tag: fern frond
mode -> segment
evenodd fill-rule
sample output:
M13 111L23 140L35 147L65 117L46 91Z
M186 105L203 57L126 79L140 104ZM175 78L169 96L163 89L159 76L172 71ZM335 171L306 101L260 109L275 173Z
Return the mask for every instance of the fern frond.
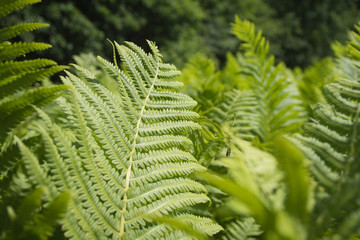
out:
M0 46L0 61L4 61L9 59L13 59L31 52L48 49L49 48L51 48L51 45L45 43L35 42L14 42L16 43L3 42Z
M237 15L235 18L235 23L232 24L232 31L235 36L245 42L241 45L241 49L245 51L247 56L251 56L254 55L258 56L261 61L265 61L266 57L268 56L269 48L269 44L267 40L262 36L262 32L260 31L259 30L256 34L255 27L255 26L252 22L248 21L241 21Z
M21 95L14 95L6 97L0 100L0 120L2 124L2 127L0 131L0 141L2 142L6 137L8 133L27 117L31 115L34 111L33 106L44 106L52 101L61 95L60 91L61 92L69 87L63 86L54 86L52 87L42 87L35 89L30 90L25 93Z
M236 239L241 240L254 240L262 234L262 231L259 225L254 222L256 221L252 218L246 218L242 219L237 219L225 225L225 230L224 234L221 239L228 240Z
M62 66L53 66L51 67L38 69L33 71L27 71L26 73L8 77L4 79L0 82L0 98L4 98L5 96L13 94L24 89L28 88L34 83L48 78L56 73L66 69L66 67Z
M198 111L206 113L212 110L222 98L223 92L226 92L232 89L232 86L228 85L226 90L222 79L220 79L221 75L220 72L215 70L215 63L210 59L204 57L197 53L196 57L192 58L182 71L182 75L177 79L184 83L185 87L182 91L187 94L188 94L198 102Z
M47 67L52 65L56 65L56 62L46 59L33 59L35 60L15 61L7 61L0 63L0 78L3 79L18 74L20 75L24 73L33 71L38 69Z
M169 239L187 237L191 235L186 231L180 230L154 220L153 217L175 218L184 224L211 236L222 229L208 218L200 218L190 213L184 208L209 201L205 187L189 178L189 174L205 170L188 151L192 144L185 133L199 128L198 124L191 121L199 116L190 110L197 103L186 95L175 92L171 84L179 73L174 66L163 63L157 49L153 43L149 42L150 47L153 51L152 55L147 54L133 43L127 43L128 47L114 44L123 62L123 70L99 57L99 61L117 83L118 88L109 90L91 72L77 65L77 76L68 72L63 82L71 91L66 101L58 100L67 115L67 127L74 129L75 138L71 139L66 133L64 128L53 122L48 115L38 108L38 113L42 120L38 128L44 140L48 167L52 175L46 178L51 182L51 195L55 196L64 191L70 191L74 194L70 202L70 209L64 220L65 235L70 238L107 239L155 239L162 237Z
M19 24L14 26L8 27L1 29L0 30L0 42L6 41L15 37L23 33L24 32L28 32L33 31L40 28L49 26L48 24L40 23L22 23L24 24Z
M351 32L352 40L346 47L348 52L338 53L335 81L324 86L323 92L327 103L317 105L314 110L314 115L312 121L304 125L304 136L297 135L296 138L299 146L312 163L309 168L319 185L319 189L317 195L317 204L314 211L313 224L311 224L310 231L313 237L326 235L332 237L332 239L348 239L352 235L358 231L360 223L357 212L360 206L357 200L360 196L360 192L357 187L359 180L358 172L360 167L359 157L360 153L358 148L360 137L358 130L360 115L359 66L358 51L360 47L359 36L357 32ZM354 210L354 214L349 214Z
M211 112L211 116L218 124L222 124L226 123L228 125L232 128L236 135L246 140L253 140L255 137L254 133L257 131L258 127L256 120L258 119L257 111L258 105L255 96L250 92L242 92L238 90L234 90L225 94L225 98L223 102Z
M0 3L0 18L1 18L13 12L13 11L21 9L26 6L41 2L41 0L2 0Z
M236 115L247 121L243 126L242 134L247 131L252 131L252 139L258 138L265 148L275 137L284 133L288 133L297 132L303 121L305 114L302 104L299 100L300 95L292 78L288 77L286 68L282 64L274 65L274 57L269 56L269 44L263 36L261 32L256 33L254 24L248 21L243 21L236 17L235 22L232 26L232 31L242 42L238 56L238 63L241 70L241 75L240 79L250 86L253 103L256 107L247 112L238 112ZM239 106L244 103L239 98L239 102L235 106ZM249 138L249 132L243 137ZM225 121L227 119L221 119L217 122ZM223 104L227 105L226 99ZM237 112L233 109L232 114ZM250 123L251 127L247 129ZM237 128L233 131L239 131ZM237 117L235 117L234 123Z
M1 163L0 174L1 195L0 202L0 216L2 220L1 233L1 238L8 239L46 239L51 236L53 231L66 211L68 192L64 192L56 196L48 196L47 191L43 190L45 186L53 190L54 188L47 176L48 172L40 162L38 158L32 151L41 152L41 145L38 140L41 140L27 127L31 126L29 118L35 111L35 107L41 107L46 105L56 98L60 96L62 91L69 87L63 85L47 87L41 86L51 75L64 69L64 66L57 66L54 61L43 59L28 60L22 61L15 58L33 51L49 48L50 45L42 43L4 42L26 31L32 31L48 25L39 23L27 23L1 29L0 34L0 118L1 125L0 132L0 159ZM0 18L15 10L40 1L36 0L1 0L0 5ZM40 190L31 191L38 186Z
M55 62L45 59L40 59L20 61L12 60L15 58L34 51L47 49L52 46L48 44L32 42L15 42L13 43L5 41L18 35L25 31L33 31L48 24L39 23L27 23L5 28L0 30L0 104L1 120L4 125L1 129L0 134L0 144L6 139L6 135L35 111L31 105L38 106L42 106L59 96L59 92L67 88L65 87L57 87L47 88L43 87L38 89L34 88L29 91L34 83L41 85L44 79L48 79L52 75L67 68L63 66L56 66ZM36 3L41 1L35 0L16 0L12 1L4 0L0 2L0 18L15 10L20 9L27 5ZM3 144L1 151L6 151Z
M207 218L195 216L191 214L178 214L172 218L166 217L152 217L156 221L165 224L159 226L163 228L166 227L170 227L174 230L169 232L172 236L174 232L179 231L185 232L193 238L198 239L208 239L206 235L210 236L216 234L218 231L218 225L214 223L214 222ZM138 239L145 239L150 236L149 232L145 231L143 232L138 232L143 235ZM161 235L163 236L156 236L156 238L162 238L160 237L167 239L171 236ZM170 231L161 231L165 233ZM178 234L179 238L182 234Z
M39 163L38 159L37 158L31 151L20 139L15 136L15 140L17 143L21 152L21 153L25 160L25 167L30 174L30 180L38 183L42 186L47 186L49 185L49 181L46 177L45 171L44 170Z
M256 226L259 232L259 224L262 230L254 236L259 236L263 230L263 235L258 238L263 239L307 239L306 227L309 220L309 213L311 209L311 202L312 192L310 186L310 179L305 164L304 158L299 150L285 138L279 138L274 140L274 156L250 145L250 143L227 134L232 137L233 149L231 157L223 158L220 163L227 167L227 176L222 176L213 174L206 172L197 174L198 177L208 182L212 185L218 188L229 196L223 211L229 213L222 213L221 208L218 213L220 220L224 225L225 230L223 234L225 239L246 239L248 233L239 226L241 221L238 217L252 217L256 220L256 225L252 224L249 226ZM282 231L283 225L278 228L273 224L286 221L286 225L289 230L286 233ZM225 224L229 222L229 218L234 219L229 227ZM235 232L228 232L228 228Z

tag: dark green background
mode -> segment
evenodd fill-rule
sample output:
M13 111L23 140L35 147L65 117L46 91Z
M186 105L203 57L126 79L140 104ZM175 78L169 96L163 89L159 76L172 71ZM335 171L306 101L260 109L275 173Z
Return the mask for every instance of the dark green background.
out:
M84 52L90 52L110 58L112 52L111 45L107 42L106 38L120 42L127 40L146 47L145 38L156 42L164 56L166 61L170 61L181 68L189 58L199 51L217 60L220 65L224 62L226 51L236 51L239 43L230 33L230 24L234 19L235 13L241 18L255 22L257 29L262 29L265 36L271 43L271 51L279 61L283 61L290 67L300 66L304 68L316 60L331 54L330 44L336 40L343 41L347 38L344 33L360 20L359 7L359 1L353 0L304 0L300 1L288 0L143 0L78 0L74 1L54 0L44 0L43 2L12 15L3 25L11 25L15 23L24 21L28 22L33 21L46 22L50 24L48 28L25 35L23 40L33 40L47 42L53 45L53 48L45 53L45 57L56 60L59 64L67 64L73 61L72 56Z

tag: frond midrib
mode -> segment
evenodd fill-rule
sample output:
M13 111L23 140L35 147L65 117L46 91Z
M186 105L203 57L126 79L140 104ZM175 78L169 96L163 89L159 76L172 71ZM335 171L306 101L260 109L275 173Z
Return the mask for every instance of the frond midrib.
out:
M157 61L156 71L155 72L155 76L153 77L153 81L147 93L147 95L143 103L136 126L132 147L129 158L129 164L127 168L125 182L124 193L123 200L124 204L123 208L121 212L120 229L118 236L119 234L119 239L123 239L122 238L124 234L125 223L126 221L125 217L125 213L127 210L127 206L128 198L127 193L129 189L130 181L130 179L132 171L133 157L136 151L137 141L140 131L140 126L145 109L145 108L150 97L152 91L156 82L159 70L159 62Z

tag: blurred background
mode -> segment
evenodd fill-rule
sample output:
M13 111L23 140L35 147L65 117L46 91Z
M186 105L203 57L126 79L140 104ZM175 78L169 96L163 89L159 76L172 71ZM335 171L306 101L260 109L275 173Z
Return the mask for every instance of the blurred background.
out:
M40 56L56 60L60 64L67 64L74 61L73 56L82 53L90 52L112 59L112 46L106 39L120 43L124 41L131 41L146 48L146 38L156 42L164 56L164 60L175 64L178 68L182 68L188 60L198 52L213 59L220 68L224 64L227 51L234 52L238 49L239 42L230 32L230 23L234 21L234 16L238 15L241 19L247 19L254 22L257 29L261 29L264 35L271 43L271 53L276 56L277 61L281 61L291 68L298 66L303 69L322 58L331 55L331 44L335 41L345 42L346 32L354 26L360 19L360 0L304 0L300 1L290 0L78 0L74 1L54 0L44 0L41 4L37 4L9 17L0 25L11 25L21 22L44 22L49 23L51 27L23 35L21 40L30 41L40 41L52 44L53 48Z

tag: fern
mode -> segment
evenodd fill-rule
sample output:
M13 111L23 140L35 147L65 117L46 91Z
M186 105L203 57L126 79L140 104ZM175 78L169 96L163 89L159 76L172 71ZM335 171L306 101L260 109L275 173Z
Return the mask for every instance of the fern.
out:
M359 233L360 228L358 199L360 195L357 187L359 183L359 139L358 125L360 113L360 107L359 62L358 58L360 42L358 33L352 32L351 37L353 40L346 46L348 55L344 55L345 53L338 54L337 65L335 76L335 82L325 85L323 92L327 103L315 105L313 118L304 126L305 134L296 136L299 145L303 150L306 155L311 161L310 169L314 178L318 181L317 201L313 215L314 220L310 230L311 234L311 239L315 239L319 235L323 235L331 236L335 239L348 239L355 233Z
M232 94L228 94L228 98L219 107L212 116L220 123L228 120L229 126L233 123L243 121L243 125L235 124L236 130L247 139L257 137L264 146L272 141L275 136L298 131L304 118L304 111L299 100L296 87L292 81L288 79L284 73L284 66L281 64L274 66L274 57L268 55L269 48L269 44L260 32L256 33L254 26L251 22L243 21L236 17L235 22L232 26L233 32L242 42L238 56L238 60L241 70L241 75L238 79L247 83L242 85L249 85L251 89L251 95L256 99L251 102L242 102L248 94L246 93L243 97L239 97L242 93ZM255 104L257 107L253 108L245 114L241 108L224 110L229 101L233 102L232 106L242 106L246 108ZM219 116L217 112L223 112ZM225 117L224 113L230 114Z
M0 3L0 17L3 17L11 13L15 10L17 10L21 9L26 6L29 5L41 2L41 0L2 0Z
M36 189L25 197L16 211L10 206L7 209L8 213L10 216L10 225L3 233L2 231L1 239L46 239L53 234L54 227L58 224L58 220L62 218L66 211L66 206L70 196L68 192L64 192L58 196L47 205L47 207L40 212L39 209L41 209L43 195L48 191L46 187L41 187Z
M206 181L211 185L216 187L228 194L228 198L223 199L221 204L214 211L217 218L224 228L224 232L220 236L226 239L246 239L251 236L267 239L307 239L307 224L310 210L311 192L309 177L304 164L304 159L300 151L295 148L289 141L282 138L275 139L273 149L276 154L272 155L252 146L248 142L232 137L232 157L223 158L213 163L218 166L225 166L227 170L226 176L207 172L197 174L197 177ZM283 231L285 221L287 230ZM256 234L254 234L254 229L257 229Z
M188 62L185 67L182 71L182 75L177 79L182 82L186 85L182 91L183 92L189 95L197 101L199 105L198 106L199 112L208 113L222 98L223 92L228 90L231 88L225 89L225 86L221 80L221 73L216 70L214 62L210 59L209 59L199 54Z
M222 239L227 240L235 239L242 240L253 240L257 237L261 235L262 231L260 230L260 226L256 224L253 218L244 218L246 219L237 220L228 224L226 227L226 232Z
M35 150L39 148L38 138L28 131L26 127L31 122L29 117L35 113L34 107L43 107L61 95L62 91L68 87L62 85L54 86L46 86L44 81L54 74L63 70L65 66L57 66L55 62L47 59L21 60L20 58L25 59L23 55L38 50L43 50L49 48L50 44L29 42L12 42L13 38L25 32L32 31L47 26L47 24L35 23L25 23L0 29L0 120L1 124L0 133L0 184L1 188L0 207L1 228L0 233L2 239L47 239L53 232L66 209L68 193L67 191L48 202L45 188L46 184L38 186L35 191L33 182L28 180L18 148L14 143L16 135ZM40 1L2 0L0 4L0 17L6 16L15 10Z
M220 120L224 120L230 125L234 132L237 136L246 140L254 140L256 132L258 129L257 121L258 119L258 107L256 99L254 95L249 91L240 91L235 89L230 92L225 93L225 98L223 102L216 108L211 112L212 118L216 120L220 124L221 124Z
M65 236L72 239L169 239L190 236L186 229L179 229L155 219L173 217L181 220L182 224L211 236L222 228L208 219L190 215L188 207L210 201L205 194L206 190L203 186L187 177L192 172L205 170L187 150L193 144L183 133L200 128L193 120L198 116L190 110L197 103L186 95L173 91L174 82L173 78L180 73L174 66L162 63L160 54L154 44L149 42L153 55L148 55L136 45L127 42L128 48L115 43L115 47L121 59L125 70L120 70L117 66L99 57L99 61L103 67L117 83L119 93L115 94L104 86L91 72L79 66L74 65L82 79L70 73L62 80L72 90L66 101L61 98L58 103L67 115L68 125L63 127L55 123L43 111L37 110L43 122L38 127L45 143L47 168L50 168L51 175L46 175L40 162L33 159L34 155L22 149L25 163L38 185L49 184L52 198L64 191L71 191L73 195L64 222ZM74 129L75 138L68 136L64 127Z
M27 60L23 61L14 59L28 53L39 50L43 50L52 47L48 44L31 42L10 42L11 39L26 31L32 31L47 26L47 24L35 23L26 23L4 28L0 30L0 37L1 41L0 46L0 109L1 121L3 125L0 131L0 142L2 146L2 152L5 151L6 146L3 144L9 133L34 112L32 105L39 106L43 106L58 97L60 92L66 88L65 86L40 87L29 92L26 91L35 83L43 80L64 69L64 66L56 66L56 63L50 60L44 59ZM13 1L2 0L0 4L1 8L0 13L1 18L17 9L20 9L26 5L35 3L40 1L23 1L19 0Z

